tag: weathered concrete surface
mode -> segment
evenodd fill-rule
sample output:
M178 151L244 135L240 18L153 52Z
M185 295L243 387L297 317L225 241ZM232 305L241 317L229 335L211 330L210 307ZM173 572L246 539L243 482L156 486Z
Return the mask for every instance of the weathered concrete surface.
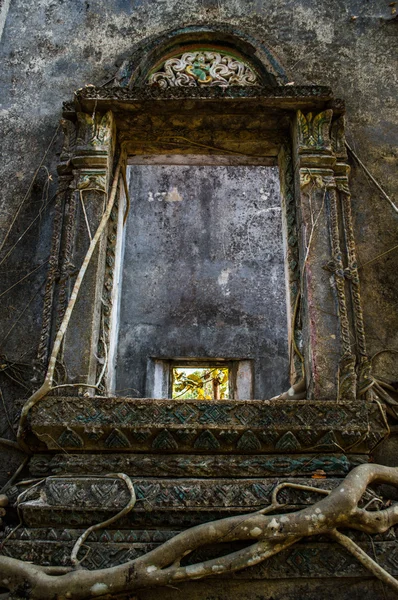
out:
M126 389L128 396L144 396L148 358L232 358L253 360L255 382L254 398L267 399L288 388L288 360L285 280L278 170L271 167L197 167L187 166L131 166L130 192L131 206L126 228L116 389Z
M1 232L7 231L22 200L27 196L21 213L4 247L4 256L47 202L55 188L43 167L30 190L30 184L56 129L62 101L70 97L75 89L88 83L102 84L112 77L122 60L148 35L156 35L165 30L190 24L222 22L243 30L273 48L295 83L315 83L333 86L336 94L345 98L347 106L349 142L387 192L392 196L397 154L395 147L397 120L395 105L396 76L395 49L396 16L388 0L371 0L367 2L332 0L326 4L313 0L270 0L266 3L251 1L143 0L134 2L118 0L65 3L60 0L41 0L33 4L24 0L13 0L10 5L2 37L1 51L0 111L2 146L2 176L0 218ZM371 356L382 348L398 348L398 315L396 309L396 279L398 271L398 252L390 251L396 244L396 216L356 164L352 166L353 207L362 285L366 329ZM1 338L0 347L9 360L30 364L36 353L41 317L41 296L50 244L51 205L45 210L0 268L2 279L0 294L15 284L12 290L0 297ZM387 353L377 363L379 370L388 369L393 380L398 380L396 367ZM54 177L57 142L50 149L43 163ZM12 403L15 397L29 394L26 389L17 386L6 393L7 402ZM19 280L37 267L37 271L18 284ZM5 343L4 335L16 324ZM26 371L29 386L30 372Z

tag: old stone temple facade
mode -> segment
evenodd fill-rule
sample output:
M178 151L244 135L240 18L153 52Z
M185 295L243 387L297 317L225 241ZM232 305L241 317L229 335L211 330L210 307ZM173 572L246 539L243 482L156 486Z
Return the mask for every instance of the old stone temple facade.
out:
M397 450L398 380L397 241L398 210L393 187L396 160L396 4L381 0L255 2L239 0L92 0L85 2L3 0L0 10L2 171L0 226L0 392L2 468L0 598L92 598L226 600L381 599L396 597L398 570L396 528L397 474ZM57 579L76 571L94 578L88 593L73 584L49 595L24 574L16 584L1 556L39 565ZM354 493L352 469L375 464L382 470L358 496L357 521L350 521L343 508L330 509L337 488L341 497ZM194 529L187 550L172 559L174 537L192 527L209 524L202 543L197 542L204 528ZM103 570L130 562L133 566L110 585ZM230 518L222 536L214 532L220 519ZM293 511L301 511L304 525L293 525ZM171 554L157 563L163 543Z

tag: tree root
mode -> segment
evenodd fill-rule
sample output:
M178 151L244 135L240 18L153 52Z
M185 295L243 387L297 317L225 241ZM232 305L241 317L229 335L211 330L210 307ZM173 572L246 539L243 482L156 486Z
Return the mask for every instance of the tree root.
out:
M398 581L389 574L350 539L338 530L343 529L353 529L369 533L383 533L398 522L398 504L372 512L357 506L369 483L385 483L398 487L398 469L374 464L362 464L351 471L339 486L314 505L295 512L269 515L266 510L244 515L229 517L194 527L182 532L145 555L121 565L96 571L76 570L60 575L49 574L48 569L11 558L0 556L0 584L17 596L23 587L26 597L36 600L84 600L95 597L109 597L149 587L157 587L229 573L255 565L280 552L303 538L318 535L327 535L346 548L375 576L398 592ZM224 556L187 566L179 566L182 558L205 545L221 542L231 542L237 540L254 542L250 546ZM278 505L277 494L281 486L276 487L272 503L274 509Z
M130 493L130 499L126 506L120 511L117 514L102 522L89 527L77 540L72 550L71 559L72 564L76 566L82 562L77 559L79 550L84 542L89 536L93 532L108 526L115 522L120 518L129 513L135 505L136 501L136 496L134 488L130 478L123 473L107 474L106 477L116 477L124 481Z

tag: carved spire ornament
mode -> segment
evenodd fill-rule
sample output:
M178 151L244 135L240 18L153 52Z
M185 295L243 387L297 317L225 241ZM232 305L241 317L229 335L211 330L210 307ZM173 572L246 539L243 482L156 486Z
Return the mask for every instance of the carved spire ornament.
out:
M170 58L164 62L160 69L150 75L147 84L161 88L176 87L207 87L218 86L222 87L237 86L254 86L259 85L258 77L251 67L238 58L224 52L216 51L199 50L184 53Z

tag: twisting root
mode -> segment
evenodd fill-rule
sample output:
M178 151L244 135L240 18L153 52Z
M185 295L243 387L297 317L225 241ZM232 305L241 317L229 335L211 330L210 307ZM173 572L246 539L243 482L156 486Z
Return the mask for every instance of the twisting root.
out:
M330 537L339 543L347 550L372 573L391 587L398 593L398 581L393 577L365 552L352 540L347 536L346 536L336 530L329 533Z
M127 594L139 589L167 586L186 581L230 573L257 564L278 553L303 538L318 535L329 535L349 551L373 574L398 592L398 582L368 556L351 540L341 533L340 529L353 529L370 533L382 533L398 523L398 505L371 512L357 506L370 483L385 483L398 487L398 469L374 464L362 464L351 471L339 486L314 505L295 512L268 515L265 510L243 515L229 517L194 527L182 532L145 555L121 565L95 571L78 569L62 575L49 575L45 568L7 557L0 557L0 582L13 593L22 585L28 591L30 600L62 600L69 598L76 600L87 600L92 597L112 597L122 593ZM224 556L187 566L180 566L181 558L206 545L237 540L253 542L250 546ZM277 485L272 502L277 502L277 494L282 488ZM303 488L313 490L309 485ZM81 537L77 545L82 544ZM77 554L75 545L75 559Z
M108 526L115 522L122 517L129 513L135 505L136 501L136 496L134 488L130 478L126 475L122 473L117 473L105 475L109 478L113 477L121 479L125 482L130 494L130 499L125 507L115 515L105 521L94 525L90 527L79 537L74 546L71 553L71 562L76 566L82 562L77 560L78 553L82 545L92 532L93 532Z

